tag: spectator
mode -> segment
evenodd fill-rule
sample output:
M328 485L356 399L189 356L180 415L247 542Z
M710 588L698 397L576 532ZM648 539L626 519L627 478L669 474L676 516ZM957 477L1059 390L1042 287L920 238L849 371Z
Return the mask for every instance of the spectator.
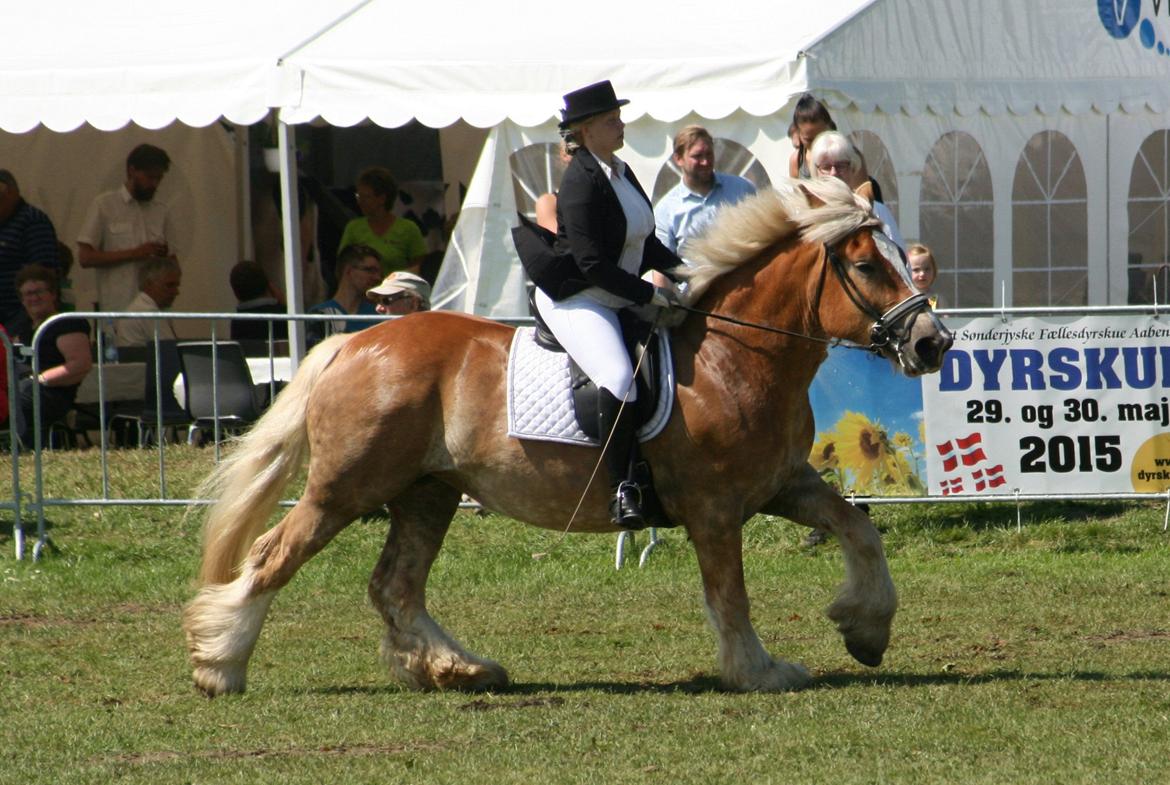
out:
M721 205L734 203L756 192L755 186L745 178L715 171L714 141L707 129L697 125L689 125L675 136L672 159L682 173L682 181L667 193L659 202L655 210L656 235L669 250L681 255L685 241L699 234Z
M376 315L377 311L372 303L366 299L366 291L378 284L382 275L378 253L373 247L358 244L345 247L338 255L337 264L338 286L333 298L318 304L309 309L310 314L355 315ZM337 320L330 322L308 322L306 329L309 344L314 345L325 337L338 332L357 332L372 325L373 321L349 320Z
M798 100L794 110L793 123L796 127L799 143L791 155L789 163L789 176L794 179L810 179L814 174L808 161L808 154L815 139L823 132L838 129L826 106L810 93L804 93Z
M920 293L925 294L929 297L932 309L939 307L939 296L931 291L937 277L937 265L930 248L920 243L912 243L907 250L907 262L909 271L913 284Z
M56 321L43 330L36 348L39 374L34 377L31 369L24 369L17 387L18 404L15 408L17 435L26 447L32 446L34 433L33 412L34 390L38 384L41 389L41 429L64 417L72 407L78 387L92 366L88 323L83 319L70 317ZM26 317L11 337L30 347L37 330L52 316L58 313L58 279L54 270L40 265L27 265L18 272L15 282Z
M367 290L366 298L375 304L376 312L381 315L402 315L429 310L431 286L423 277L404 271L399 271L389 275L377 286Z
M91 205L78 239L79 263L84 268L95 269L99 310L121 311L136 297L138 290L137 268L150 258L174 256L171 240L175 230L171 212L165 203L155 199L156 192L170 166L170 158L163 149L144 143L131 150L126 163L126 180L121 188L99 195Z
M237 301L236 312L244 314L285 314L286 310L275 297L268 278L261 265L253 261L246 260L238 263L231 269L229 281ZM233 340L267 340L269 336L269 322L250 320L231 320L230 335ZM287 322L282 320L272 321L272 336L274 340L287 340Z
M181 281L181 270L177 261L169 257L159 257L146 261L138 267L139 293L123 310L128 313L158 313L171 307L179 294ZM117 348L143 347L155 340L156 324L158 340L177 340L171 319L120 319L115 321L115 339Z
M392 174L384 167L369 167L359 174L354 196L364 216L351 220L346 226L339 246L343 251L347 246L358 244L372 247L379 256L383 275L402 269L418 274L427 249L421 231L415 222L397 216L391 212L398 195L398 186ZM341 272L338 268L336 275L341 286Z
M21 196L19 186L13 174L5 169L0 169L0 323L6 323L22 314L21 303L16 293L15 276L20 268L32 262L54 270L59 267L56 232L50 219L44 212L26 202Z
M848 184L851 188L856 189L870 180L865 173L860 154L848 137L836 131L826 131L817 137L809 152L809 161L817 177L825 177L834 176ZM884 233L900 248L904 250L904 242L892 213L886 205L875 198L872 202L875 215L882 221Z
M8 379L8 344L0 337L0 425L6 424L9 418ZM0 325L0 334L7 338L7 331ZM0 449L5 445L0 444Z

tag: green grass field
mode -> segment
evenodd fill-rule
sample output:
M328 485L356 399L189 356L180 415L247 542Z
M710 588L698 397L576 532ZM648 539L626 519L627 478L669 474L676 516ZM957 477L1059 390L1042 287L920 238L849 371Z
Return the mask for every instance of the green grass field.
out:
M274 604L251 666L247 694L207 701L192 689L179 621L197 567L200 522L173 508L54 508L48 514L55 550L38 562L12 560L11 517L0 528L0 653L5 674L0 692L0 783L714 783L1162 783L1170 781L1170 565L1160 503L1026 505L1019 534L1014 506L1002 505L874 507L902 600L886 662L875 670L852 662L823 612L843 574L840 554L833 543L809 552L800 545L805 529L759 516L746 526L745 558L755 624L772 653L806 664L816 677L812 688L790 695L729 694L718 690L695 558L682 532L669 530L646 568L613 569L613 535L565 538L494 516L458 515L431 578L431 613L468 647L507 666L515 685L497 694L413 693L392 685L376 654L381 625L365 597L365 583L385 533L385 520L358 521L303 570ZM61 453L46 459L51 494L93 495L100 482L91 453ZM130 451L114 455L112 478L116 492L153 495L153 456ZM168 491L188 494L209 460L208 451L174 450Z

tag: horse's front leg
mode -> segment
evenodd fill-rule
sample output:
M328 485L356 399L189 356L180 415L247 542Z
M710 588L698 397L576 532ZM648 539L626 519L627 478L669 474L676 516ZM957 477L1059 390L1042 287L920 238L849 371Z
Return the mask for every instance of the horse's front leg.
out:
M847 650L857 661L869 666L879 666L889 642L891 624L897 607L897 596L884 554L879 533L866 513L846 501L822 480L808 464L796 482L763 507L762 512L783 516L801 524L828 529L839 540L845 564L845 581L826 613L842 634Z
M775 659L765 650L750 621L749 604L744 581L742 559L742 527L738 521L687 527L697 554L703 582L708 617L717 637L719 670L724 687L735 690L784 691L799 689L810 682L810 674L800 665Z
M392 522L382 554L369 582L369 597L387 624L381 654L396 678L411 688L479 690L507 686L509 676L499 664L468 652L429 615L425 606L426 583L432 564L440 549L460 499L458 491L437 480L425 478L418 481L389 504Z

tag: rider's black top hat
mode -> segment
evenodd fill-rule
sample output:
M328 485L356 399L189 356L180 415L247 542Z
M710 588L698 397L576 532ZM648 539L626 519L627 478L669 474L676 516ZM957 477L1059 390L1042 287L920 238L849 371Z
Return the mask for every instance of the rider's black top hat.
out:
M561 112L562 118L560 128L565 129L571 124L620 107L630 103L625 99L617 99L612 84L608 79L570 92L563 97L565 106Z

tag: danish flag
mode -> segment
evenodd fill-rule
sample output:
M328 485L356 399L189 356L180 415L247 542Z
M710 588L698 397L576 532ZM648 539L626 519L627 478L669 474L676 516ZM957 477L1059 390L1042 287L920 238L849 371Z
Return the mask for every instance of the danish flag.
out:
M964 466L973 466L988 459L982 447L982 435L978 431L966 437L958 437L935 446L943 460L943 470L949 473L956 469L960 460Z
M956 476L940 479L940 486L943 495L947 495L963 493L964 487L962 467L973 467L990 461L982 446L982 435L977 431L965 437L957 437L934 445L941 458L944 472ZM970 471L970 478L974 491L978 493L988 489L1006 485L1007 480L1003 477L1004 469L1002 463L990 466L981 466Z

